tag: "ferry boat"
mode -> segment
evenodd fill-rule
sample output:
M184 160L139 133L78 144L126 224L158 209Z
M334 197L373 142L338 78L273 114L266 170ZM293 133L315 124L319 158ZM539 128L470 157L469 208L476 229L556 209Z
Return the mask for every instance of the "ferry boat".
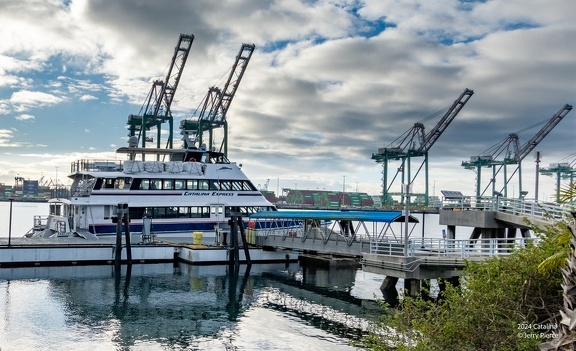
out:
M71 198L67 200L50 199L50 215L44 219L35 217L34 228L25 236L32 237L70 236L97 237L116 236L117 226L114 220L120 204L127 204L130 221L130 232L146 238L153 236L158 239L191 241L195 232L202 232L204 241L218 239L217 232L226 230L233 208L238 208L247 225L249 214L276 209L251 182L241 169L241 165L230 161L223 153L202 148L173 149L141 148L130 146L117 149L117 153L131 155L126 161L106 161L80 160L72 163L70 177L73 181L71 187ZM142 155L140 160L135 160L137 155Z

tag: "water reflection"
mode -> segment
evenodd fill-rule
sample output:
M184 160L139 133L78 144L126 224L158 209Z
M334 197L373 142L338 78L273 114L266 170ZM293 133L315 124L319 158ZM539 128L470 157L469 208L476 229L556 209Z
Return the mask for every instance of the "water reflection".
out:
M357 268L334 270L300 266L296 264L275 264L233 267L225 266L192 266L183 264L121 266L118 270L111 266L61 267L44 267L9 269L0 269L0 294L3 305L0 344L19 349L40 348L43 343L55 349L108 347L113 348L221 349L231 345L236 348L244 343L254 346L265 337L267 349L296 350L299 345L316 345L316 349L353 350L349 343L364 334L368 322L367 317L376 315L381 311L376 302L351 296ZM261 318L261 309L275 311L265 316L270 320L259 321L269 329L259 332L246 327L257 328L255 318ZM295 334L285 333L294 341L289 347L274 330L284 326ZM50 320L59 322L47 323L46 310L50 310ZM42 298L41 305L27 302ZM302 330L311 327L313 331L303 334ZM50 342L44 339L50 334ZM14 300L14 291L19 298Z

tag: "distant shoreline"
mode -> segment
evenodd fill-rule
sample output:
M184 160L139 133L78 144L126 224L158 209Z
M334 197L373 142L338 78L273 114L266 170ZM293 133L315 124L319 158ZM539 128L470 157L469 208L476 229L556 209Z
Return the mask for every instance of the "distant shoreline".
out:
M8 202L11 200L15 202L31 202L38 203L47 202L48 200L44 198L0 198L0 202Z

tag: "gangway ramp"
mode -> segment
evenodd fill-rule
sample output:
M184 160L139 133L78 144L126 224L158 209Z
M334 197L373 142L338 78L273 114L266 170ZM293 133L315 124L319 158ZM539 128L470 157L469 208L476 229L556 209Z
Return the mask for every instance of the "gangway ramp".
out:
M392 223L405 222L405 215L399 211L329 211L304 210L302 211L264 211L250 215L250 220L254 221L253 236L257 245L300 251L311 251L319 253L343 256L361 257L363 253L370 252L370 242L386 238L396 238L400 240L402 235L393 231ZM408 222L414 227L419 221L415 217L408 215Z

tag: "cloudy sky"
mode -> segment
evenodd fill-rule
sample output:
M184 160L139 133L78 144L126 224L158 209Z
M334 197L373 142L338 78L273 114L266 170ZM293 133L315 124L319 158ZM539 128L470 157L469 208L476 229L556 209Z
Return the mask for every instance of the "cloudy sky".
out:
M172 108L176 126L195 111L210 86L222 86L242 43L253 43L257 46L228 114L230 159L239 163L256 185L268 182L270 191L285 188L342 190L367 192L374 195L381 192L382 166L370 158L379 148L387 146L421 120L429 132L440 118L435 114L451 105L465 88L474 89L474 95L430 150L430 192L439 195L441 189L459 190L473 196L476 174L460 165L505 139L509 133L517 132L522 146L564 105L576 103L576 3L572 0L496 0L492 1L422 0L170 0L0 0L0 182L13 184L15 175L33 179L63 178L73 160L85 158L111 159L116 148L127 145L127 116L139 112L154 79L164 79L180 32L196 36ZM543 153L542 164L573 161L575 150L576 111L571 113L535 148ZM533 196L535 169L534 157L530 154L523 163L523 187ZM555 182L552 177L541 177L540 198L550 196ZM415 191L422 189L423 177L415 182ZM481 174L487 180L490 169Z

